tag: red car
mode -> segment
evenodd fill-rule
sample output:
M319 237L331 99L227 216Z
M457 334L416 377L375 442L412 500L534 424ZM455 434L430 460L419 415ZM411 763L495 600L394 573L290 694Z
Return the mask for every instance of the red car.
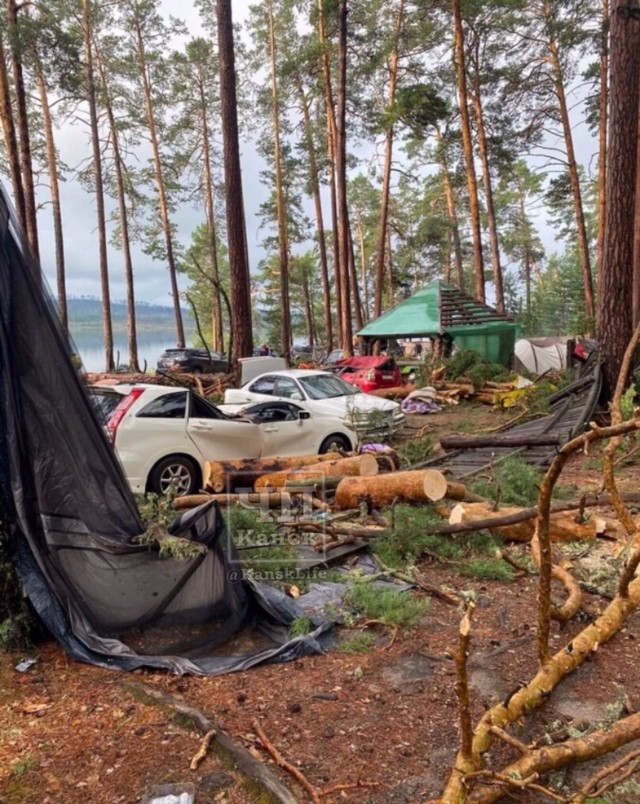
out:
M342 379L351 384L358 386L362 391L367 392L398 386L402 384L400 371L393 357L384 356L357 356L340 360L336 363L336 371Z

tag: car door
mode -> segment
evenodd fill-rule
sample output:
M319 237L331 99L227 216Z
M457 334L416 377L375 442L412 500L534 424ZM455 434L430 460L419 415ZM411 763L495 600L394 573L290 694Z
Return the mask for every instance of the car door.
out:
M263 435L259 426L243 419L228 418L214 406L196 394L190 393L190 404L187 425L187 433L200 454L202 463L207 460L225 460L260 457Z
M140 408L130 415L125 415L118 427L115 437L115 444L130 482L134 479L144 487L149 472L158 460L169 455L182 453L195 456L195 448L187 433L187 409L188 391L168 389L166 393L142 394L140 398Z
M257 410L252 411L252 418L259 426L262 432L262 448L261 457L270 456L288 456L317 453L320 441L312 418L300 418L301 408L296 405L282 401L278 401L271 403L262 403Z

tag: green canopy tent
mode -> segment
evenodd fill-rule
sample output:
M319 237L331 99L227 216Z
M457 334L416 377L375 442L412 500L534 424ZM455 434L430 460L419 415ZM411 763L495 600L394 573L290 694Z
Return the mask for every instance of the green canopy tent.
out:
M472 298L451 284L439 280L431 283L366 326L356 334L366 342L378 340L444 336L449 335L459 348L474 350L490 362L509 365L520 326L509 317L499 313L493 308Z

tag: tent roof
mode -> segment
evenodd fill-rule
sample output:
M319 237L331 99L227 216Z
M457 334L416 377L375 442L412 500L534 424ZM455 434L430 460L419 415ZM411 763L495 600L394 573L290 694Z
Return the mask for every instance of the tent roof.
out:
M468 332L470 327L482 330L507 330L518 326L512 319L499 313L493 308L474 299L454 286L437 279L363 328L357 334L365 338L392 337L413 337L448 333L452 335L462 332Z

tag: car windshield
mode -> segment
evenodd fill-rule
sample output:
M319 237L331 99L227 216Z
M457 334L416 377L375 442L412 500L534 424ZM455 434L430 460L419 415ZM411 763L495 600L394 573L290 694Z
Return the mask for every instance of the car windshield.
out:
M312 375L312 376L298 378L301 384L310 399L316 399L333 398L343 396L351 396L362 392L360 389L347 383L335 375L325 374Z

